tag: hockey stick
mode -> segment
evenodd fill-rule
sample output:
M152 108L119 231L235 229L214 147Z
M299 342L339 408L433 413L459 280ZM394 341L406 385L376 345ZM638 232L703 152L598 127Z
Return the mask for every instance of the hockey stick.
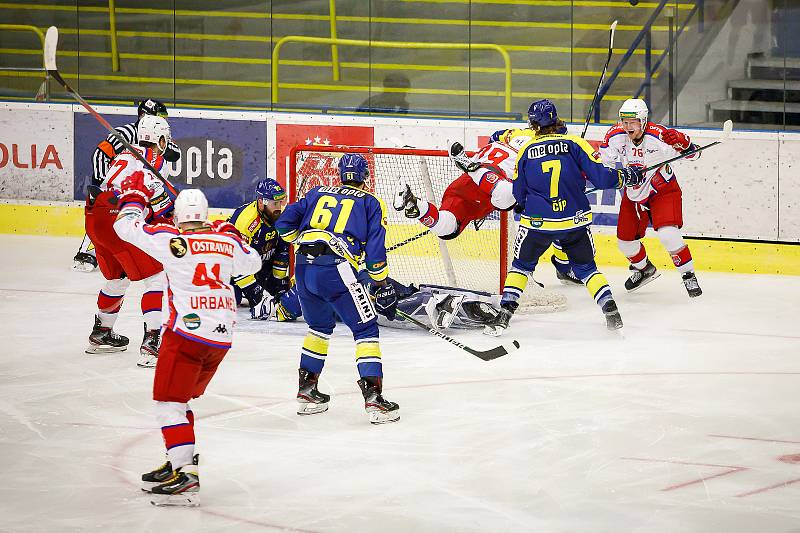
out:
M426 235L430 232L430 228L425 230L402 241L396 243L388 247L386 250L387 253L392 251L412 242L417 240L422 237Z
M395 310L398 316L435 336L440 338L485 361L493 360L503 356L521 347L518 341L513 340L511 345L502 345L486 350L476 350L458 341L436 329L428 326L411 316L399 310Z
M722 135L718 140L685 152L683 152L676 156L641 169L642 174L662 166L689 156L703 151L711 147L721 144L729 138L733 128L733 124L731 120L726 120L723 124ZM586 189L585 194L587 194L598 191L598 188Z
M682 153L676 156L655 164L646 167L641 170L643 173L660 167L664 165L700 152L713 146L720 144L729 138L732 131L733 125L732 120L726 120L723 124L722 136L716 141L710 143Z
M59 73L56 64L56 55L58 39L58 31L55 26L51 26L47 30L44 47L44 61L47 72L111 134L129 151L144 164L144 166L157 177L174 196L179 193L172 184L167 180L136 150L94 109L74 90L71 88Z
M583 130L581 134L581 138L585 138L585 135L588 129L589 122L597 101L613 52L613 46L615 30L618 22L616 19L610 27L608 52L606 60L591 103L586 117Z

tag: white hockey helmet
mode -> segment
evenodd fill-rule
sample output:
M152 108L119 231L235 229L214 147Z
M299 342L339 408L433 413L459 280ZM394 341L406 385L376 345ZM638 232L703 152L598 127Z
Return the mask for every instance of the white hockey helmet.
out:
M620 120L625 119L640 119L642 126L647 122L649 111L647 105L643 99L627 99L622 105L619 110L619 114Z
M171 139L170 127L167 121L162 117L154 115L144 115L139 121L137 127L138 142L148 142L157 145L163 150L165 149ZM163 147L159 144L162 137L166 138Z
M208 202L203 192L199 189L185 189L178 194L174 204L174 222L177 224L188 222L207 221L208 217Z

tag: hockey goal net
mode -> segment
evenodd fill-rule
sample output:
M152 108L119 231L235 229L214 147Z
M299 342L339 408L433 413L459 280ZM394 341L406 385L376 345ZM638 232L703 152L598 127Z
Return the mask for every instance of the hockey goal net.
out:
M387 217L386 243L390 276L403 283L444 285L496 294L501 291L512 255L510 249L517 226L509 213L496 211L483 220L472 223L455 239L445 241L438 238L415 220L409 219L392 208L392 201L401 178L406 181L417 194L424 194L429 201L440 205L445 188L462 173L450 162L447 151L400 148L301 145L292 148L287 162L289 179L288 186L290 202L300 198L311 188L322 185L340 185L337 164L344 153L360 153L368 162L370 174L367 183L367 189L385 202ZM567 305L564 296L554 291L541 289L530 281L520 306L530 311L546 312L561 310Z

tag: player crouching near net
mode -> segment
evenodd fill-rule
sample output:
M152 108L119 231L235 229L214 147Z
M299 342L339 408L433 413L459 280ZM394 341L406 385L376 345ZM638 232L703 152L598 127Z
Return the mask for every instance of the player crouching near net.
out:
M591 209L585 193L587 178L596 188L609 189L640 183L643 175L635 169L613 169L605 167L594 155L594 150L589 143L577 136L555 133L563 130L564 124L559 118L554 104L547 99L534 102L529 111L530 126L537 135L520 149L513 181L513 195L522 212L514 247L514 258L506 279L501 302L501 312L496 323L485 329L486 334L499 335L506 329L538 261L554 240L558 240L566 253L574 273L583 283L603 313L609 330L621 329L623 323L607 280L598 270L595 262L592 238L589 226L592 221Z
M326 360L330 337L335 327L337 314L351 331L356 343L356 362L360 378L358 383L365 401L365 408L371 423L376 424L398 421L399 405L382 397L383 373L376 311L390 318L396 314L397 297L393 286L386 282L388 271L385 243L386 208L381 200L367 191L365 185L369 172L367 161L359 154L344 154L337 165L342 186L318 186L311 189L303 198L287 207L275 225L282 238L294 244L296 252L295 279L298 294L308 329L301 351L297 400L299 416L327 412L330 396L318 391L318 381ZM357 279L357 268L362 260L372 281L368 291Z
M85 210L86 233L95 245L99 269L107 281L98 296L94 327L89 337L88 353L108 353L126 350L129 342L127 337L115 333L113 329L126 292L132 281L140 281L146 286L140 302L144 321L144 333L138 367L155 367L159 345L164 278L162 264L136 247L119 239L112 226L117 215L121 183L134 174L141 175L150 194L145 209L147 222L163 220L172 213L173 203L162 183L130 151L124 151L114 159L100 187L89 187ZM158 171L163 164L163 154L170 142L170 129L164 117L145 115L138 122L138 145L132 146Z
M689 296L693 298L702 295L695 273L691 253L680 232L683 223L682 210L682 192L671 166L667 164L646 173L644 180L641 184L625 187L621 202L617 228L618 248L629 260L632 274L625 284L627 291L636 290L659 276L657 269L649 260L645 249L641 241L649 224L653 226L660 241L669 253L676 268L681 273L683 282ZM603 163L607 166L629 165L643 168L695 148L688 136L679 131L648 121L648 107L642 99L627 99L619 110L620 123L609 129L600 148ZM700 152L686 156L686 160L694 160L700 157Z
M152 504L157 505L199 505L198 457L195 452L194 416L187 402L202 395L231 345L236 306L233 289L229 282L232 277L255 273L261 266L261 257L232 231L224 231L231 224L225 223L211 225L207 219L209 203L198 188L181 191L175 202L174 222L178 227L166 224L146 224L144 212L153 192L143 183L140 172L123 181L119 215L113 226L119 237L162 262L166 273L169 298L169 316L165 322L153 386L153 398L156 403L156 415L166 448L167 463L142 476L143 489L153 495Z
M286 192L274 179L266 178L257 183L255 190L256 199L236 209L229 219L246 242L262 256L262 268L254 275L245 276L233 280L238 304L244 296L250 305L251 318L265 320L269 318L270 305L290 288L289 265L289 245L279 235L273 226L285 207L286 201Z

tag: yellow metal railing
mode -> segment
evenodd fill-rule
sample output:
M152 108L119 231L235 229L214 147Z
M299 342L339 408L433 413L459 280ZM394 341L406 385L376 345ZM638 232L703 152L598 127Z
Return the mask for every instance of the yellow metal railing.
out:
M511 79L511 61L508 52L502 47L496 44L480 43L449 43L376 41L328 38L298 36L285 36L277 41L273 50L271 69L272 75L271 84L272 104L279 102L279 56L282 46L288 42L302 42L315 44L338 45L385 48L411 49L478 50L490 50L498 52L504 60L505 86L504 90L505 106L505 112L510 113L511 109L512 84ZM333 68L336 72L338 65Z
M330 37L333 41L338 40L336 24L336 0L329 0L329 7ZM337 44L331 44L331 54L333 74L333 81L340 81L340 72L338 48Z
M108 0L109 20L109 26L110 42L112 65L112 72L119 72L119 60L120 58L117 43L116 17L115 0Z
M0 24L0 30L21 31L29 31L36 34L39 38L41 42L42 48L42 61L44 66L44 55L43 48L44 50L45 37L43 32L38 27L30 25L10 24Z

